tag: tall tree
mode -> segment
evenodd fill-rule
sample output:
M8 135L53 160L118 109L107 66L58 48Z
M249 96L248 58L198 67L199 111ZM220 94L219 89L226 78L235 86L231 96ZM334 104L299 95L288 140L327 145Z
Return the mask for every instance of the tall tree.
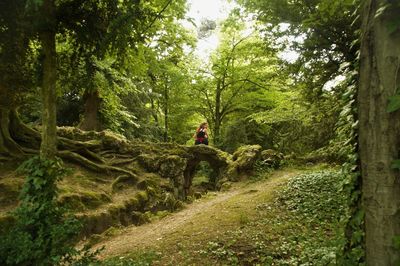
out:
M42 101L43 105L42 114L42 140L40 148L40 157L53 160L56 154L57 145L56 112L57 94L56 90L57 74L56 49L56 35L57 25L55 0L43 0L40 10L42 22L40 23L39 36L42 45L43 53L43 68Z
M271 82L276 74L276 59L275 54L259 37L259 32L246 32L246 26L244 21L236 9L227 20L222 24L221 35L221 43L214 54L211 57L211 65L205 70L203 70L202 81L195 86L198 91L198 97L201 101L199 108L200 113L204 115L211 124L213 136L213 140L216 145L220 144L220 134L223 123L227 120L228 116L243 109L243 98L258 90L262 90L266 91L271 88Z
M302 92L303 101L309 110L309 116L313 121L314 127L309 130L310 137L314 139L311 148L316 149L330 145L330 141L335 137L335 130L341 109L340 101L346 86L326 86L336 84L337 79L342 78L348 73L355 70L352 63L357 57L358 45L355 41L359 27L359 20L354 20L353 14L358 12L357 7L358 0L272 0L237 0L237 2L243 4L251 13L256 14L257 19L261 22L264 29L264 35L269 41L274 40L276 45L285 49L290 47L289 51L296 51L298 56L290 62L281 62L287 66L285 70L289 73ZM346 61L349 67L342 67Z
M369 0L364 2L362 16L362 32L360 62L360 83L358 95L359 127L359 146L362 180L362 203L365 210L366 254L367 265L397 265L400 261L400 251L395 247L394 242L400 235L400 175L399 171L400 166L398 162L400 147L400 44L400 21L399 17L400 6L399 1ZM392 167L393 161L396 169Z
M25 7L28 1L24 0L12 1L0 1L0 100L0 155L4 155L5 158L20 155L24 152L12 137L18 130L14 128L16 116L16 110L21 103L22 95L28 91L32 85L31 69L30 65L32 61L30 57L29 40L33 37L31 25L27 23L27 13Z

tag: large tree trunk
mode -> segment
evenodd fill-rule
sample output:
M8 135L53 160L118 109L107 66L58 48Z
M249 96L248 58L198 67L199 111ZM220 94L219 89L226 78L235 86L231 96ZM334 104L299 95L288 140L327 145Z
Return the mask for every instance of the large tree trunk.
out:
M57 138L56 131L56 102L57 98L56 89L57 74L56 67L57 69L56 58L56 46L55 33L56 29L55 14L55 5L54 0L44 0L42 6L43 19L45 22L45 27L39 34L44 53L43 68L43 74L42 97L43 104L42 115L42 140L40 150L40 156L43 158L54 159L56 152L56 142Z
M389 97L393 96L400 87L400 31L390 34L388 26L391 20L398 19L398 14L393 10L386 11L375 19L377 9L387 1L381 0L369 0L364 2L363 11L362 38L361 43L360 74L360 84L358 96L359 109L359 147L363 185L362 194L362 201L365 212L366 254L367 265L397 265L400 261L400 251L395 249L393 242L395 237L400 235L400 172L391 168L392 161L399 158L400 142L400 111L388 113L387 108Z
M81 122L79 126L80 129L88 131L95 130L93 131L98 131L102 130L102 124L100 121L99 117L99 113L101 105L101 100L98 89L93 91L85 91L83 98L85 103L84 110L83 120Z

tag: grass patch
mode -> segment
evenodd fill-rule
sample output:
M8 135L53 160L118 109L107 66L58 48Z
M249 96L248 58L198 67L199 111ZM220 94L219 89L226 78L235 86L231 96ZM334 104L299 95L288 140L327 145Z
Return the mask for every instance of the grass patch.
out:
M140 251L142 252L132 253L127 257L117 257L111 258L103 261L98 265L109 266L149 266L154 264L160 258L160 254L154 251Z

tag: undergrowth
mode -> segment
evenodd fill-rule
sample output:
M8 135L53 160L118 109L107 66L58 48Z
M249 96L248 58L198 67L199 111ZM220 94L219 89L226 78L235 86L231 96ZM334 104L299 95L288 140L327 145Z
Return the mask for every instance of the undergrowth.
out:
M115 258L111 261L117 265L337 265L337 255L344 243L344 235L341 221L346 212L346 197L340 185L344 177L340 172L330 169L317 170L291 178L285 187L277 192L275 199L255 204L256 214L251 215L244 210L239 213L239 221L237 227L223 232L217 235L210 235L199 243L188 243L177 246L176 251L169 250L168 254L162 254L164 250L156 250L160 253L144 253L128 258Z
M280 192L275 202L271 203L263 203L258 205L259 217L236 230L228 231L223 239L218 239L208 242L205 248L201 250L200 254L213 260L217 263L228 263L232 265L336 265L338 251L343 243L343 230L340 226L340 221L345 213L345 194L340 191L340 182L343 177L337 172L326 170L300 175L293 178L289 181L285 189Z
M96 252L91 251L87 248L80 250L74 248L76 237L79 233L81 228L80 222L72 216L67 214L65 210L59 206L56 199L58 194L57 183L65 174L66 172L62 165L60 160L51 161L42 159L38 157L34 157L21 165L20 171L27 175L20 196L20 204L12 214L16 222L12 228L0 236L0 265L87 265L91 262L95 261Z

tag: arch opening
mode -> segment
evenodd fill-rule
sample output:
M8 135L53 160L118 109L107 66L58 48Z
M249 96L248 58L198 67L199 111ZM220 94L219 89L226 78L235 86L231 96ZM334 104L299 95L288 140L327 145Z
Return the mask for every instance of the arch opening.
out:
M194 158L188 162L187 166L184 172L184 185L185 197L192 195L196 192L204 193L210 190L216 190L216 186L219 178L220 171L220 167L219 167L211 161L206 159Z

